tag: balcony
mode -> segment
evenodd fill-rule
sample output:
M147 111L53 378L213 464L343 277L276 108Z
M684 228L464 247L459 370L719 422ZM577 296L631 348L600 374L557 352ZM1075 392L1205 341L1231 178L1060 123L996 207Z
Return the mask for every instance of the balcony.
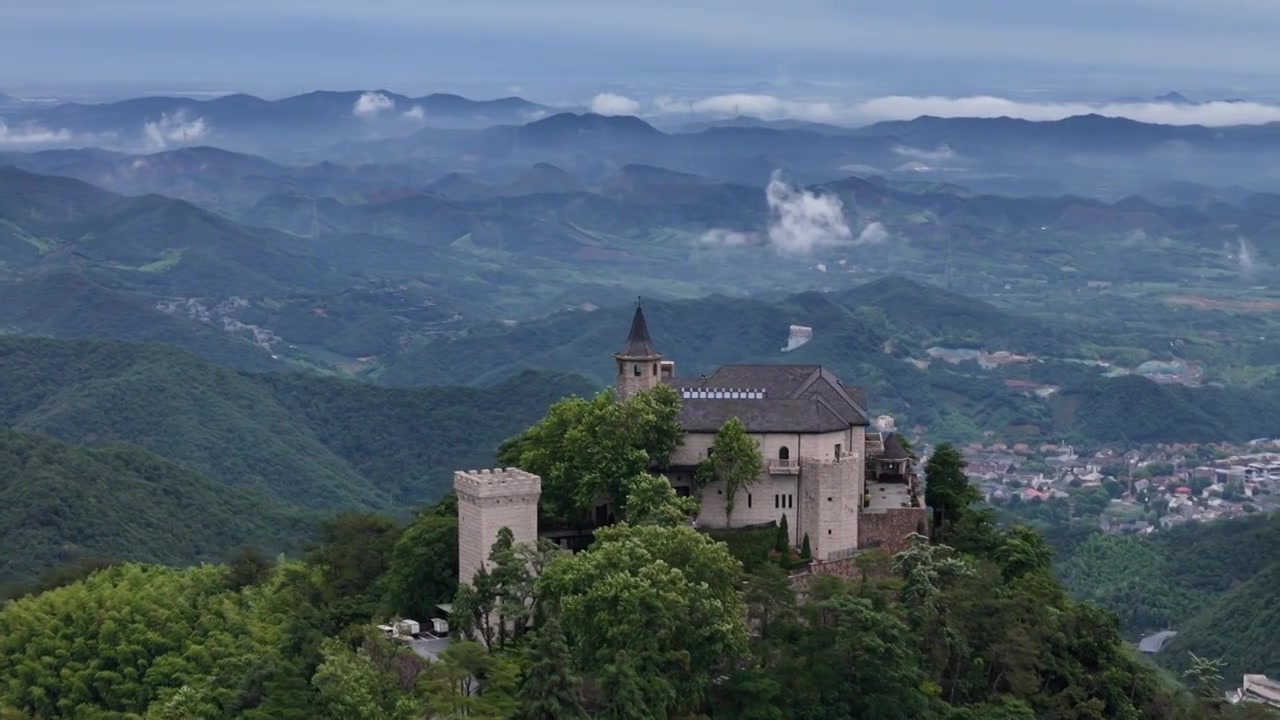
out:
M866 454L874 456L884 452L883 437L879 432L867 432L865 438L865 444Z
M775 475L798 475L800 468L798 460L792 459L770 459L768 462L768 469L770 474Z

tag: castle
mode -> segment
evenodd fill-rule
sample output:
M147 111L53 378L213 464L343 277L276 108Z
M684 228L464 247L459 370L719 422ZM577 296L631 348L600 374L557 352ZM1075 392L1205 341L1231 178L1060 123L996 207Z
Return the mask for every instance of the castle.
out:
M893 552L905 547L909 534L924 530L924 514L913 459L893 433L884 438L869 425L862 388L849 387L820 365L725 365L710 374L688 379L676 376L674 363L655 350L642 309L637 306L626 342L614 356L616 368L615 390L620 400L666 383L682 398L678 420L685 434L664 472L679 495L694 493L694 473L699 463L710 455L715 434L727 420L737 417L757 442L764 462L760 479L737 496L732 514L727 512L722 484L713 482L701 492L700 528L744 528L786 519L792 545L798 547L807 534L814 564L841 561L862 549L877 547ZM458 498L460 581L467 582L484 561L500 527L510 527L517 542L530 542L538 537L537 510L540 482L537 476L513 468L454 473ZM607 498L598 500L592 517L597 527L613 521Z

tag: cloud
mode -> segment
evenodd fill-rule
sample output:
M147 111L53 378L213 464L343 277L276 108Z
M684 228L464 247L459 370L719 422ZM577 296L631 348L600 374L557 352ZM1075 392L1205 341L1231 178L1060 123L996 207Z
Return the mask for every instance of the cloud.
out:
M768 228L764 233L716 228L707 231L700 236L698 243L723 247L740 247L750 245L771 245L779 254L797 256L807 255L818 249L842 246L847 247L883 243L893 236L880 221L869 221L855 237L844 215L843 203L837 195L793 186L783 178L780 171L775 170L764 192L770 219Z
M425 117L425 112L421 106L415 105L411 109L404 112L403 117L407 119L418 120L423 120Z
M70 143L73 135L66 129L51 129L35 124L27 124L20 126L10 126L0 119L0 147L26 147L44 145Z
M1214 101L1192 104L1157 102L1077 102L1023 101L993 96L944 97L940 96L884 96L862 101L844 101L833 99L792 99L766 94L723 94L694 99L665 96L654 99L650 105L652 113L660 115L688 114L721 117L749 115L768 120L791 119L853 126L891 120L910 120L921 116L994 118L1006 117L1038 121L1052 121L1074 116L1093 114L1159 124L1221 126L1244 124L1260 124L1280 121L1280 105L1256 102ZM902 154L932 152L902 147Z
M703 244L730 247L736 247L754 243L758 241L758 235L721 228L714 228L707 231L699 238L699 242Z
M638 101L625 96L613 93L603 92L593 97L589 105L591 112L603 115L635 115L640 111L641 105Z
M159 121L144 123L143 134L145 149L153 151L162 150L174 143L185 145L204 138L212 131L202 116L188 122L185 110L180 110L172 115L163 112Z
M837 196L830 194L823 194L792 186L781 177L781 173L775 170L765 191L771 218L768 237L778 251L784 254L807 254L818 248L851 243L854 238L843 213L843 204Z
M948 145L944 144L933 150L927 150L905 146L900 146L893 148L893 152L902 156L925 162L937 163L955 159L956 154Z
M1093 114L1159 124L1222 126L1242 124L1258 124L1280 121L1280 106L1254 102L1215 101L1196 104L1180 104L1156 102L1124 103L1046 102L1025 102L990 96L977 96L961 98L897 96L887 96L858 104L853 110L856 115L871 121L915 118L926 115L941 117L1007 117L1038 121L1051 121L1073 116Z
M353 109L353 114L359 117L373 117L385 111L393 110L395 106L394 100L381 93L366 92L361 94L354 104Z
M878 221L872 221L865 226L860 233L855 244L877 244L890 239L891 235L882 223Z

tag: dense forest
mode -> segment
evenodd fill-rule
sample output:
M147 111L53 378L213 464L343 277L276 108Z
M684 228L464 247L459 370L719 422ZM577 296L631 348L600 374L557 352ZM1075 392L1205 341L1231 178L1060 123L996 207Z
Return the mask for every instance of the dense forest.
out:
M666 480L642 473L623 483L583 468L569 470L557 494L603 483L624 496L623 522L599 531L586 551L569 554L548 543L526 546L499 532L486 568L467 586L457 587L457 506L452 496L420 511L406 526L376 514L346 514L326 522L316 543L294 559L242 550L225 564L180 569L129 563L48 577L0 611L0 718L318 718L331 720L453 718L648 718L951 720L1262 718L1266 710L1225 706L1217 689L1222 674L1214 662L1195 662L1184 676L1190 690L1128 654L1116 615L1070 598L1051 573L1052 551L1042 537L1022 526L1000 531L965 480L959 454L942 446L927 465L933 526L896 557L873 551L859 556L853 578L807 575L800 595L784 561L750 561L688 523L690 498L678 498ZM571 439L605 434L622 417L633 430L608 453L638 460L667 446L665 402L634 399L609 407L601 397L555 411L538 426L552 427L568 412ZM371 624L395 617L429 617L444 602L453 601L452 625L468 633L431 661L374 632ZM526 459L563 450L565 437L531 430L503 446Z
M1157 657L1174 669L1185 669L1191 651L1202 657L1223 658L1225 675L1233 678L1247 672L1280 675L1280 646L1272 630L1280 626L1280 616L1272 600L1280 590L1280 561L1274 550L1280 546L1280 522L1268 514L1206 523L1189 523L1146 537L1092 534L1061 551L1057 569L1072 594L1117 614L1126 634L1132 636L1169 627L1180 632Z
M221 559L238 538L275 550L286 537L310 535L297 521L305 515L309 531L322 513L352 508L401 513L446 494L454 469L491 465L498 442L529 424L564 395L587 395L594 389L579 377L529 372L488 388L389 389L340 379L291 374L245 374L221 368L175 349L160 346L0 336L0 426L14 430L0 441L0 493L11 501L0 506L0 528L8 528L0 582L28 579L56 563L105 555L114 559L182 563Z

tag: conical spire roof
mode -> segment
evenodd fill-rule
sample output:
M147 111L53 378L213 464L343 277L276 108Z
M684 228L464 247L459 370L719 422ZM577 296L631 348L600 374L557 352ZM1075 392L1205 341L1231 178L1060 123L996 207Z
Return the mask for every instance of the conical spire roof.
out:
M656 350L650 338L642 308L637 304L627 341L617 355L621 357L649 358L661 356Z

